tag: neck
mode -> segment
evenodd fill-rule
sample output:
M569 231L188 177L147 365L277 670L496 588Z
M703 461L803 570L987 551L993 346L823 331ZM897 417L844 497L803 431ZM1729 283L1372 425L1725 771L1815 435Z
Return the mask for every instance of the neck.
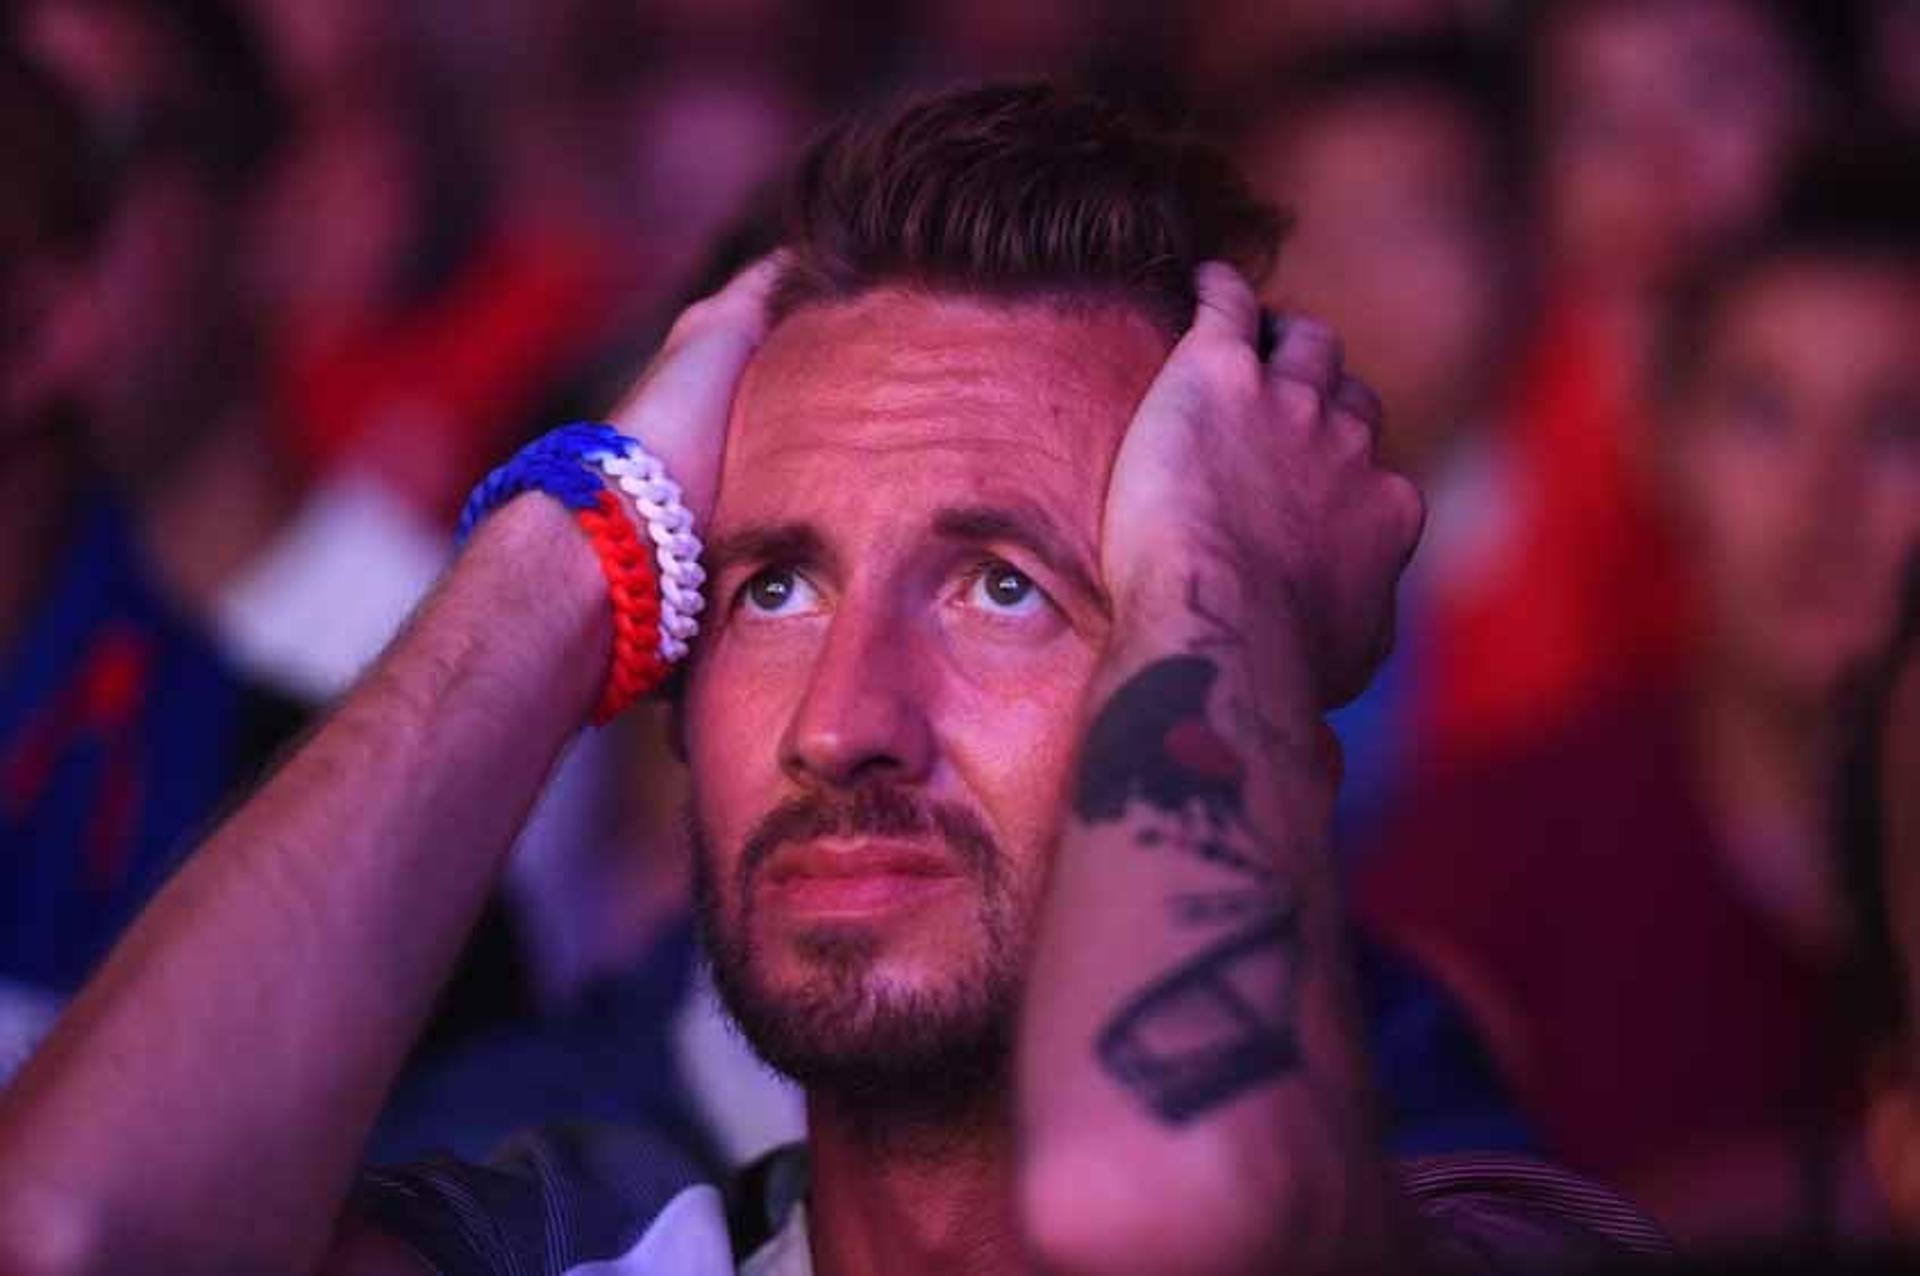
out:
M1832 707L1742 684L1734 676L1708 674L1694 703L1692 739L1708 806L1735 879L1758 907L1792 937L1815 950L1830 951L1844 943L1846 928L1827 843L1826 817L1836 745L1836 726Z
M35 431L33 436L6 441L0 449L0 654L10 649L41 594L70 530L71 500L79 483L79 466L59 433Z
M229 408L179 463L167 469L164 481L136 494L137 515L143 542L171 593L192 615L210 615L224 587L283 526L293 513L290 485L250 408Z
M889 1118L860 1096L809 1095L808 1112L812 1180L808 1219L815 1269L822 1276L881 1276L886 1273L935 1271L963 1276L1007 1276L1027 1270L1018 1237L1013 1191L1013 1148L1011 1120L1002 1087L980 1112L930 1121L921 1116Z

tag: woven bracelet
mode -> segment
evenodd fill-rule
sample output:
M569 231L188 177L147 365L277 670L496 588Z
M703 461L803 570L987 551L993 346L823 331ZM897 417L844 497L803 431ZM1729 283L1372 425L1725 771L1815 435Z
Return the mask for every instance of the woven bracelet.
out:
M699 626L693 618L704 604L698 588L705 578L697 562L700 546L679 493L658 462L633 439L605 425L578 423L558 428L532 442L478 485L463 510L458 535L463 542L485 516L524 491L542 491L569 509L591 543L607 583L615 630L608 672L592 721L603 724L666 679L674 662L684 657ZM648 498L634 497L641 524L627 513L619 495L601 479L602 472L631 495L628 479Z

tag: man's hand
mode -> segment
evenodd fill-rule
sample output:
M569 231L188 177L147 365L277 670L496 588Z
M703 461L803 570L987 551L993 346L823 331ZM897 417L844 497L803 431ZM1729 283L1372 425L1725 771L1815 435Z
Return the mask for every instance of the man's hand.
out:
M706 524L712 512L717 491L731 402L744 368L768 329L767 302L781 267L778 253L742 270L724 289L686 309L676 320L662 348L613 413L610 424L643 442L664 464L670 476L682 487L684 501L698 528Z
M1372 394L1342 372L1337 339L1310 320L1286 323L1270 361L1257 357L1260 315L1250 288L1229 267L1201 267L1198 315L1138 407L1111 474L1100 549L1116 627L1091 689L1072 807L1052 868L1022 1013L1019 1078L1023 1167L1020 1195L1030 1245L1050 1270L1100 1276L1176 1270L1215 1273L1391 1269L1405 1227L1390 1168L1373 1138L1367 1070L1351 997L1327 842L1333 783L1320 737L1319 710L1358 691L1386 646L1394 582L1418 534L1422 504L1411 485L1373 464L1378 412Z
M1199 300L1195 322L1170 355L1135 414L1111 475L1102 535L1103 570L1122 626L1157 620L1165 611L1189 609L1196 582L1244 617L1293 626L1322 706L1338 705L1359 692L1390 645L1394 585L1417 539L1424 511L1413 484L1374 463L1380 408L1373 392L1343 370L1340 341L1327 327L1307 318L1282 319L1275 351L1264 364L1256 354L1261 312L1248 284L1229 266L1208 262L1197 273Z

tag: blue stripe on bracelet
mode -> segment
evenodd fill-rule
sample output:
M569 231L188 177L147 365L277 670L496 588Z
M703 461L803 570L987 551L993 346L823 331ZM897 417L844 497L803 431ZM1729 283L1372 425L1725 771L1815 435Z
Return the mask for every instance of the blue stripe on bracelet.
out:
M600 453L628 454L629 438L605 424L580 422L559 427L533 441L477 485L464 507L457 528L457 543L464 543L478 523L488 514L521 493L532 490L542 491L575 512L593 508L605 485L601 475L588 459Z

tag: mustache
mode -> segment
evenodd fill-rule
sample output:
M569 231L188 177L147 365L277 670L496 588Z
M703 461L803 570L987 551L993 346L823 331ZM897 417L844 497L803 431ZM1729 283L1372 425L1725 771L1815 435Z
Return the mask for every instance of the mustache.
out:
M998 843L977 814L958 804L928 800L909 789L883 780L865 782L841 790L808 792L783 801L758 822L748 836L741 855L738 874L741 887L782 847L826 837L867 837L938 841L974 876L997 879L1003 859Z

